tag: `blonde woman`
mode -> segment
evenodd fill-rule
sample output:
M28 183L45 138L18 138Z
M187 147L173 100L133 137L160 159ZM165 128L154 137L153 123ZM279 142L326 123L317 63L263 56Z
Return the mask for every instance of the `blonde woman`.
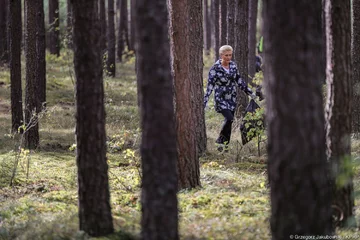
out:
M236 64L232 60L233 48L227 44L219 48L220 59L210 68L206 92L204 98L204 106L205 108L212 92L214 90L215 111L224 115L224 121L219 136L215 142L219 145L218 150L223 152L224 146L226 150L230 141L232 124L236 107L236 88L237 86L253 99L257 97L256 96L243 80L238 71Z

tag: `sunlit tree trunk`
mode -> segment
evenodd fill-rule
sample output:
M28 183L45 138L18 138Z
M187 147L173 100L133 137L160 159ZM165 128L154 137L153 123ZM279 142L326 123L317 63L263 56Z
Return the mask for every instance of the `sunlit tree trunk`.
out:
M49 12L49 23L50 27L49 34L49 49L50 53L59 56L60 54L60 41L59 37L60 29L59 8L59 0L49 0L49 8L48 6Z
M350 160L351 154L351 101L353 88L352 81L351 42L351 26L350 1L336 0L325 0L327 48L327 66L326 72L327 90L326 115L326 127L327 133L326 138L328 158L332 165L334 176L333 189L334 187L334 200L333 202L335 215L343 215L343 219L338 219L338 223L341 227L347 224L354 224L353 214L354 202L354 194L351 168L352 161Z

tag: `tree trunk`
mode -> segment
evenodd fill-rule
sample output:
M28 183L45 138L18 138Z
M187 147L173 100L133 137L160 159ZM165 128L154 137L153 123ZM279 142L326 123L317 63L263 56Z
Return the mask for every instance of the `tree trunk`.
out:
M211 27L210 14L211 8L209 8L208 0L204 0L204 10L203 8L204 16L204 21L203 19L204 25L204 32L205 48L206 52L205 50L206 55L208 55L210 54L211 44Z
M186 28L183 26L190 26L190 21L189 17L190 13L189 4L188 0L170 0L169 4L170 16L170 31L173 61L173 68L176 102L176 122L178 142L178 152L179 156L178 163L178 183L179 189L190 188L196 187L200 185L199 159L198 155L194 105L192 101L192 93L194 90L191 68L190 63L190 28Z
M39 81L36 77L37 63L37 53L36 42L37 26L36 22L37 6L40 0L25 0L26 10L26 37L25 41L26 47L25 55L26 63L26 76L25 99L25 122L26 126L25 139L25 146L30 149L36 149L39 144L39 134L38 119L37 115L39 104L39 95L37 86L39 85Z
M255 75L255 71L256 71L255 67L256 59L256 42L257 22L257 16L258 0L249 0L249 16L248 43L249 47L248 62L248 69L249 75L252 79ZM250 82L252 81L249 78Z
M114 18L115 14L114 7L114 0L108 0L108 18L107 39L108 44L107 49L107 75L113 77L115 77L116 72L115 57L115 53L116 49L115 44L116 43L115 30Z
M203 36L202 13L203 12L202 5L202 0L194 0L189 2L189 20L190 32L189 36L190 48L189 60L190 74L190 78L194 87L192 94L193 98L193 103L195 114L196 136L198 152L200 155L204 153L206 149L207 143L206 129L205 122L205 116L203 102L204 97L203 80L203 42L204 34Z
M67 0L67 21L66 40L67 46L68 48L72 48L72 16L72 9L71 0Z
M233 47L234 47L235 39L235 16L236 4L236 0L228 0L227 3L228 12L227 23L227 44Z
M9 59L8 48L8 34L7 30L8 14L8 0L0 0L0 5L2 6L0 9L0 65L4 64L8 64Z
M106 52L107 48L107 22L106 15L105 0L100 0L99 4L99 12L101 27L101 37L100 48L102 52L102 55Z
M352 0L353 8L353 36L352 49L353 71L353 86L352 105L353 103L352 112L352 130L356 135L359 139L360 131L360 0Z
M12 123L12 132L17 133L19 128L23 123L23 112L22 101L21 68L21 47L22 29L21 4L21 0L9 0L9 32L10 40L9 44L10 56L10 69L11 91L11 101Z
M142 167L143 178L142 179L142 192L141 196L142 210L142 221L141 219L142 230L141 235L143 240L179 240L178 231L177 184L176 161L177 163L177 151L174 109L173 100L174 93L170 62L170 52L168 28L167 23L168 16L166 0L157 1L137 0L134 12L137 20L136 25L138 69L137 73L141 113L142 139L141 145Z
M235 45L234 54L239 71L240 75L247 84L248 82L248 35L248 9L249 11L248 4L248 0L237 0L235 26L237 26L236 30ZM246 94L238 88L238 93L236 115L239 119L244 114L246 107L248 103L248 98Z
M106 159L106 144L105 121L104 94L102 71L102 59L100 45L100 35L101 31L96 10L97 0L72 0L74 23L74 61L76 80L76 132L77 154L76 158L78 170L79 217L80 224L80 229L92 236L103 236L114 232L112 221L108 177L108 167Z
M219 58L220 39L220 26L219 22L220 14L220 5L219 1L221 0L213 0L213 14L214 28L215 50L214 48L215 54L215 60L216 62Z
M333 185L334 191L334 199L333 204L337 209L341 209L343 215L343 219L339 219L338 225L343 226L346 224L353 223L354 193L353 189L352 174L349 170L351 151L350 139L351 131L351 101L352 93L351 50L351 30L350 1L336 0L326 0L326 22L327 48L327 91L328 93L326 107L326 125L327 133L326 137L327 147L327 154L334 171L334 181Z
M37 60L36 73L36 77L39 85L37 86L38 90L37 91L39 94L38 99L39 97L39 104L38 111L40 111L46 107L46 52L45 29L44 6L44 2L41 0L38 1L36 18L36 26L37 30L36 39Z
M321 82L323 78L324 72L321 68L322 35L321 30L321 0L304 0L300 3L295 1L271 0L264 0L265 19L265 37L267 43L265 47L267 66L265 73L266 94L267 98L266 115L268 134L268 171L271 193L271 231L273 240L284 240L298 236L318 236L333 235L331 220L331 190L328 179L329 169L325 152L325 142L324 119Z
M55 55L60 56L60 45L59 34L60 30L59 11L59 0L49 0L49 23L50 27L49 32L49 48L50 54L54 54Z
M117 53L118 59L121 63L122 59L122 56L125 50L126 39L128 22L128 15L127 4L127 0L120 0L120 13L119 22L118 41L118 46Z
M227 20L228 22L227 13L227 0L219 0L220 2L220 47L223 45L227 44Z

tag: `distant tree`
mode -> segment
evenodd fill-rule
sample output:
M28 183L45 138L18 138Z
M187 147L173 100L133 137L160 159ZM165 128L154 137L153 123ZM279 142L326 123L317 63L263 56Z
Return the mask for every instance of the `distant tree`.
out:
M277 240L288 239L297 235L306 236L324 236L333 234L331 219L331 190L328 179L329 167L326 159L325 144L324 114L322 96L322 80L325 72L321 69L322 59L321 0L286 1L280 0L264 0L264 28L266 43L265 47L266 63L265 80L266 88L266 116L268 135L268 173L270 185L271 209L271 227L272 239ZM295 18L293 12L297 13Z
M10 70L11 92L11 101L12 123L12 132L17 133L18 129L23 123L23 112L22 101L21 68L21 41L22 35L21 0L10 0L9 3L9 31L8 31L10 39L9 43L10 59Z
M38 3L33 0L25 0L26 14L26 32L25 45L26 43L25 54L26 65L25 67L26 75L25 98L25 123L27 127L25 134L25 146L30 149L36 149L39 144L39 130L37 113L39 112L39 94L37 86L39 85L39 81L36 77L37 63L37 51L36 42L37 26L36 22L37 7Z
M201 0L193 0L189 2L189 17L190 35L189 33L190 52L189 56L190 58L189 62L191 83L193 84L193 103L195 114L196 136L198 152L200 154L204 153L206 149L207 145L207 141L205 121L205 116L203 102L204 97L203 80L203 42L204 37L203 32L202 15L203 11L202 2Z
M349 167L351 154L351 102L353 86L352 81L351 42L351 26L350 1L336 0L326 0L325 9L326 16L327 56L327 93L328 91L325 113L326 111L326 129L327 155L334 171L334 184L333 182L334 198L333 204L341 212L336 214L344 216L337 222L341 226L348 224L353 224L354 206L354 192L353 185L351 167Z
M128 36L128 15L127 4L127 0L119 0L120 4L119 3L120 13L119 21L118 36L118 41L117 56L119 61L121 62L123 53L125 50L126 45Z
M258 4L258 0L249 0L249 15L248 36L248 47L249 51L248 58L248 72L249 76L254 77L256 69L255 70L256 54L256 43L257 23L257 16Z
M46 43L45 39L46 35L45 30L44 4L44 0L36 0L37 13L36 14L36 53L37 51L36 59L37 57L36 66L36 78L38 82L37 90L38 94L39 102L39 107L37 108L38 112L42 110L46 105Z
M67 0L67 46L70 48L72 48L72 9L71 0Z
M215 60L216 62L219 58L220 39L220 26L219 22L220 14L219 15L220 7L219 0L212 0L213 10L214 31L214 44L215 50L214 48L215 56Z
M128 48L129 46L129 51L133 51L134 50L135 36L135 29L134 31L135 23L135 17L134 10L136 2L136 0L130 0L130 20L129 39Z
M60 29L59 8L59 0L49 0L49 23L50 27L49 34L49 49L50 53L55 55L60 56L60 41L59 37Z
M8 48L8 35L7 31L8 13L8 0L0 0L0 6L2 6L0 9L0 65L5 64L3 63L8 63L9 59Z
M234 47L235 39L235 16L236 4L236 0L227 0L227 9L228 7L227 16L227 44L233 47Z
M115 15L114 4L114 0L108 0L108 18L107 39L107 74L108 76L115 77L116 72L116 68L115 66L116 62L115 59L116 49L115 44L116 46L115 27L114 19Z
M205 52L208 56L210 54L211 44L211 32L212 34L211 28L211 24L210 15L211 9L209 6L209 2L208 0L204 0L203 6L204 6L203 10L204 14L204 21L203 19L204 25L204 40Z
M353 104L352 111L352 130L356 135L358 139L360 135L360 0L352 0L353 12L353 29L352 34L353 32L352 43L352 50L353 72L353 85L352 83L353 88L352 103Z
M227 0L219 0L220 2L220 37L219 35L220 41L220 46L227 44L227 27L228 17L227 12L228 14L227 7Z
M141 227L142 225L141 237L145 240L179 240L178 231L177 184L177 174L176 170L177 154L175 119L173 99L174 93L170 62L170 49L168 35L169 35L167 22L168 16L166 0L155 1L141 0L137 0L134 11L137 20L136 25L136 32L138 67L137 73L140 104L142 135L141 145L142 171L143 175L142 180L142 191L141 195L142 211Z
M235 39L234 56L241 76L246 83L248 83L248 62L247 64L248 58L248 10L249 12L248 4L248 0L237 0L236 10L235 27L236 25ZM237 117L241 117L244 113L248 102L248 98L246 94L238 88L238 93L236 115Z
M190 26L189 9L189 0L169 0L170 22L170 31L171 47L173 59L173 68L175 92L176 110L176 125L178 141L178 152L179 156L178 163L178 183L179 189L198 187L200 184L199 157L197 146L196 123L194 106L192 98L192 94L194 90L193 81L191 73L192 69L190 65L195 63L190 62L190 55L194 53L190 53L190 29L183 26Z
M104 54L106 52L107 46L107 22L106 13L105 0L99 0L99 14L101 26L101 36L100 49L102 50L102 54Z
M80 229L92 236L102 236L114 232L111 212L109 186L108 179L108 167L106 159L106 142L105 121L104 94L102 60L100 45L101 37L101 29L99 24L96 6L98 2L97 0L72 0L74 23L73 21L74 53L74 63L76 79L76 138L77 150L76 159L78 170L79 217L79 222Z

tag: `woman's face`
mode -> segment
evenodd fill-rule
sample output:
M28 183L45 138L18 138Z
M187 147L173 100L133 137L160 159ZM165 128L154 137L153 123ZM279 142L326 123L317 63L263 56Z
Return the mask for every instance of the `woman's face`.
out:
M232 51L230 50L226 51L224 51L221 55L222 64L227 65L229 64L232 58Z

